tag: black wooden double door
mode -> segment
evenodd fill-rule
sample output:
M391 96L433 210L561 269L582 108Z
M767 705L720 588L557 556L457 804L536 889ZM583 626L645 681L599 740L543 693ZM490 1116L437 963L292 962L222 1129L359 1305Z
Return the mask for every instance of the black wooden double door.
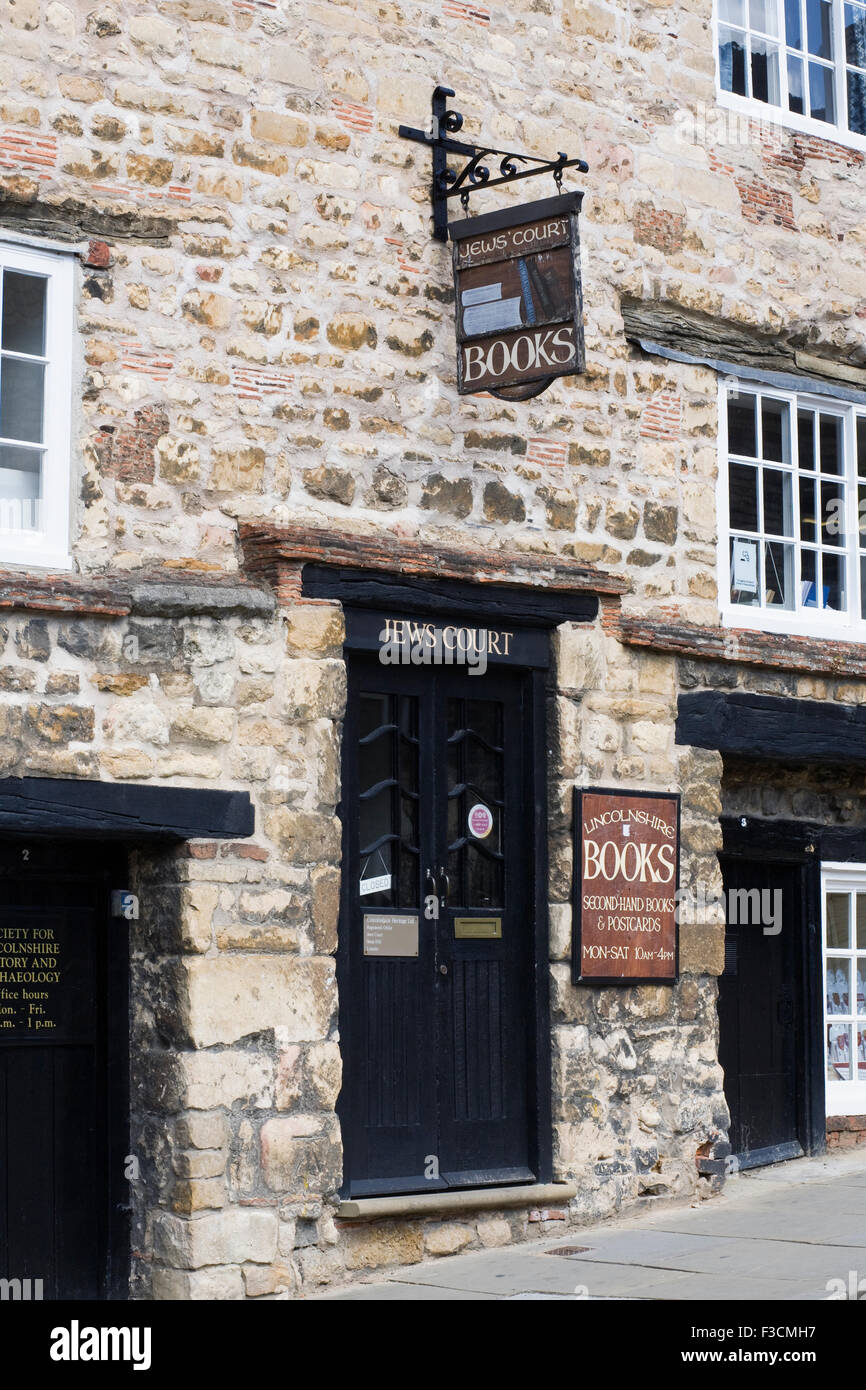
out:
M534 984L534 946L531 907L533 829L529 796L529 740L524 681L520 672L491 668L482 676L447 667L391 668L359 656L350 662L343 791L345 842L343 905L338 962L344 1082L339 1105L344 1141L344 1191L359 1196L531 1181L529 1108L530 1018Z
M0 843L0 1278L21 1282L20 1295L46 1299L93 1300L125 1296L128 1256L124 1206L128 1206L127 1158L128 960L126 923L111 923L110 889L123 884L120 874L112 880L112 855L105 847L67 846L36 841Z
M740 1168L753 1167L801 1156L804 1151L804 1061L803 910L802 873L798 865L724 857L722 867L727 909L724 974L719 979L719 1059L724 1071L724 1089L731 1117L730 1142Z

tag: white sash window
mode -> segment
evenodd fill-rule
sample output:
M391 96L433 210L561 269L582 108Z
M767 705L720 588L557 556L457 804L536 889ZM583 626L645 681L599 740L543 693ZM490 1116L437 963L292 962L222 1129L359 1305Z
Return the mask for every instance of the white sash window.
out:
M723 384L720 405L719 536L719 598L723 621L730 626L856 641L866 641L866 407L828 398L729 382Z
M825 865L822 875L823 924L824 1034L826 1110L828 1115L866 1115L866 868L841 865Z
M73 269L71 256L0 243L0 562L61 569L70 567L69 542L71 370L73 303Z
M716 0L715 17L718 95L722 104L766 122L773 122L866 149L866 0Z

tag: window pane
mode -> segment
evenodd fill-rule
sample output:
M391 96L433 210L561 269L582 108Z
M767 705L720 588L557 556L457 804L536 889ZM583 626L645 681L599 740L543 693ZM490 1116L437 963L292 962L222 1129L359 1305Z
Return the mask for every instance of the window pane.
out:
M763 472L763 492L764 514L763 529L765 534L793 536L792 478L790 474L766 468Z
M849 69L847 73L847 99L849 128L856 133L866 134L866 74L853 71Z
M816 516L815 479L800 476L799 481L800 515L800 535L802 540L814 542L817 540L816 527L817 521Z
M785 0L785 15L786 41L789 46L798 49L802 49L802 33L800 0Z
M832 58L831 38L832 24L832 9L830 0L806 0L808 47L809 53L817 57L828 59Z
M866 416L858 416L856 429L858 474L862 477L866 477Z
M826 962L826 1013L831 1014L850 1014L849 963L848 958L828 955Z
M722 21L742 28L746 26L745 7L745 0L719 0L719 16Z
M732 396L728 397L728 444L730 453L755 458L757 454L756 431L756 400L754 396L744 395Z
M801 60L788 55L789 110L798 114L805 114L805 96L803 64Z
M793 595L793 546L772 542L765 544L765 603L769 606L790 609L794 608Z
M2 346L4 350L26 353L41 356L45 351L45 318L46 280L42 277L6 270L3 276Z
M800 598L801 606L806 609L818 608L816 574L817 567L816 560L816 552L809 550L803 550L800 557L801 579L801 589Z
M757 469L748 465L730 464L730 527L734 530L758 531Z
M814 63L809 63L810 114L813 118L831 123L835 121L835 104L833 86L833 70Z
M850 945L849 924L849 907L850 899L848 893L828 893L826 899L826 937L828 950L837 949L848 950Z
M844 12L846 51L847 61L862 68L866 68L866 9L858 5L846 4Z
M860 558L860 585L861 607L861 618L866 621L866 557Z
M856 920L856 945L859 950L866 950L866 894L859 893L857 897Z
M836 611L843 611L846 605L846 600L844 578L844 557L826 552L822 552L821 560L822 578L822 595L823 607Z
M765 40L751 37L751 68L752 94L757 100L776 105L780 104L779 52L776 46Z
M750 14L750 28L775 36L778 34L776 0L750 0L749 8Z
M41 529L40 511L42 455L41 450L0 446L0 531L29 531Z
M745 37L744 35L720 26L719 35L720 80L722 89L740 95L747 95Z
M42 442L43 433L44 365L19 359L6 357L0 364L0 435L9 439Z
M838 417L834 416L820 415L820 466L822 472L839 475L843 472L842 459L842 420Z
M858 523L859 541L861 548L866 548L866 486L862 485L858 487Z
M841 546L845 544L845 505L844 488L840 483L822 481L820 486L821 496L821 540L824 545Z
M758 577L758 542L753 539L733 537L730 544L731 586L731 601L737 605L759 606Z
M780 462L788 462L790 457L788 442L788 403L765 397L762 401L762 451L764 459Z
M798 410L798 451L799 465L801 469L814 470L815 466L815 445L814 412L806 410Z
M846 1025L827 1025L827 1079L835 1081L851 1079L851 1065L850 1030Z

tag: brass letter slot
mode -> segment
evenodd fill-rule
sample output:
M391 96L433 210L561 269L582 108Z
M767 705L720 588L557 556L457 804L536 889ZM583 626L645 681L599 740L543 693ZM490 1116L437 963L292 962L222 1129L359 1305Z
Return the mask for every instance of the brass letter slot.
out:
M454 933L456 938L502 938L502 917L454 917Z

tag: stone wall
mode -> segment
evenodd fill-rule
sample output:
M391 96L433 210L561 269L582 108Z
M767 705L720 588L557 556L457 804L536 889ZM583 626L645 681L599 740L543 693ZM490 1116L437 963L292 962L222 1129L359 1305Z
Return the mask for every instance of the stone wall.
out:
M672 657L630 652L600 626L589 629L572 625L558 630L556 733L551 746L551 894L555 1128L557 1176L577 1178L580 1190L571 1210L580 1222L607 1215L638 1198L693 1194L701 1183L699 1161L724 1140L728 1119L717 1055L716 981L723 966L723 911L715 908L707 921L683 920L680 930L680 981L674 986L593 987L571 985L572 800L574 787L605 786L681 792L681 885L714 893L722 887L718 862L721 759L714 753L675 746L676 664Z
M716 377L707 370L647 359L624 340L620 296L653 297L774 333L780 328L842 356L858 348L866 295L862 218L847 191L864 157L828 142L715 120L710 0L695 5L538 0L523 11L499 4L474 10L434 0L406 9L383 0L320 4L299 0L169 0L153 5L4 0L4 46L0 66L0 221L8 232L95 242L79 273L78 436L73 467L75 562L92 573L155 566L223 573L238 568L237 517L305 517L345 528L411 534L489 549L508 542L593 560L632 577L637 597L714 620ZM588 369L528 404L456 396L450 252L428 235L429 153L396 137L398 123L427 124L431 89L448 72L468 135L541 154L565 148L590 160L582 226ZM541 182L476 200L479 208L553 192Z
M864 158L831 142L706 122L715 102L710 2L532 0L526 7L381 0L163 0L151 5L70 0L0 0L0 232L79 248L72 546L76 570L90 579L236 581L244 563L238 524L260 518L483 555L503 548L586 561L629 579L628 611L716 623L716 374L645 356L624 337L621 297L666 301L859 361L866 303L865 222L850 192ZM551 950L556 1174L580 1185L572 1206L475 1218L338 1226L340 1065L333 965L339 892L339 763L345 681L340 610L328 604L245 602L213 611L203 592L173 611L158 602L61 613L32 612L24 591L0 625L1 774L82 777L249 790L257 813L252 841L137 854L133 868L143 914L133 933L133 1015L134 1293L146 1297L286 1297L387 1264L517 1239L715 1184L727 1118L716 1056L715 978L722 966L722 923L684 923L678 985L589 990L569 984L571 790L590 784L682 791L683 883L719 888L720 758L673 744L676 693L707 681L857 700L859 688L626 649L605 622L561 631L550 699ZM587 370L527 404L457 395L450 252L429 237L429 153L397 138L397 124L427 125L431 88L448 74L468 136L545 155L563 148L590 160L582 224ZM479 209L554 192L540 183L477 201Z

